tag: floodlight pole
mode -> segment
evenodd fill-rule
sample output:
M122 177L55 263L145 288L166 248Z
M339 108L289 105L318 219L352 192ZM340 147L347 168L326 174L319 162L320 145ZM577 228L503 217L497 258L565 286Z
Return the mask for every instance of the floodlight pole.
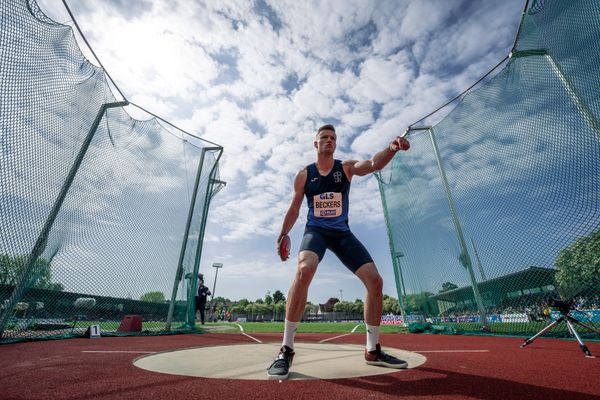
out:
M126 100L121 102L106 103L101 106L75 159L59 193L33 248L26 261L15 283L15 289L5 306L6 307L0 318L0 337L1 339L11 311L17 302L27 289L27 280L37 260L44 251L47 245L48 237L58 214L63 204L67 194L72 184L100 123L109 108L123 107L129 104Z
M221 263L214 263L213 262L212 267L216 269L212 293L211 296L211 304L214 298L216 286L217 278L218 274L218 270L223 267L223 264Z
M474 272L473 273L472 263L466 244L456 209L455 203L452 197L451 193L445 172L440 156L434 132L433 127L429 127L429 132L439 171L445 191L456 233L457 234L461 250L460 262L468 271L471 281L474 294L481 320L484 329L488 330L489 326L483 304Z

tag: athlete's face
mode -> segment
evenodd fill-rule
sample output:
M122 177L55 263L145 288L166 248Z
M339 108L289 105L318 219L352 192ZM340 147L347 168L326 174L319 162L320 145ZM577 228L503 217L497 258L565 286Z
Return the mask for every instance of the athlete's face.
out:
M319 132L314 143L315 148L316 148L318 153L329 153L333 154L336 148L336 139L337 139L335 131L325 129Z

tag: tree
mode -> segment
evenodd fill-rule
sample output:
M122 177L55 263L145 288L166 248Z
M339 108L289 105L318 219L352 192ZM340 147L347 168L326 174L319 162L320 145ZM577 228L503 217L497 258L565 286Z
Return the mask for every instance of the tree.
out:
M142 295L140 298L141 301L145 301L155 303L164 303L165 301L165 296L162 292L156 291L151 291L153 292L148 292Z
M438 292L441 293L452 290L458 288L458 285L455 284L451 282L446 282L442 284L442 289Z
M226 304L231 302L230 300L225 298L221 296L218 296L213 299L214 302L217 303Z
M273 308L274 316L275 320L280 320L284 319L286 310L286 303L282 301L275 303Z
M310 314L313 313L314 307L314 306L310 304L306 304L304 310L304 315Z
M383 313L399 314L400 312L400 307L399 302L397 299L388 296L383 302Z
M334 304L333 309L336 312L345 313L349 313L351 312L354 305L353 303L346 301L341 301Z
M223 310L223 304L221 303L215 303L214 307L214 311L213 315L217 315L218 316L222 314Z
M339 299L335 298L329 298L327 302L325 303L324 307L324 311L326 312L330 312L334 311L334 305L340 301Z
M273 303L273 298L270 296L271 295L267 293L266 297L265 295L265 301L264 299L265 304L270 305Z
M27 282L25 282L26 286L35 288L60 291L64 290L64 286L59 283L55 283L51 282L51 269L50 264L46 259L38 258L34 263L29 274ZM0 284L15 285L21 271L28 259L27 255L10 256L4 254L0 256Z
M271 314L272 310L271 308L266 305L262 303L255 303L253 309L255 315L259 317L260 320L264 320L265 316Z
M245 307L240 305L234 305L229 310L232 315L235 314L241 314L245 312Z
M598 229L587 236L580 238L568 247L560 251L555 261L556 272L555 279L559 293L565 297L572 297L577 295L592 284L598 285L600 273L600 229Z
M239 300L238 304L242 307L246 308L245 307L249 304L249 301L248 300L244 298L244 299Z
M352 308L352 312L357 313L363 313L364 311L364 302L360 299L356 299L354 303Z
M284 302L286 301L285 297L281 291L280 290L276 290L273 294L273 300L275 303Z
M305 313L314 314L318 313L319 308L318 305L315 305L310 302L308 302L305 307Z
M244 312L248 315L254 317L255 305L252 303L248 303L244 308Z

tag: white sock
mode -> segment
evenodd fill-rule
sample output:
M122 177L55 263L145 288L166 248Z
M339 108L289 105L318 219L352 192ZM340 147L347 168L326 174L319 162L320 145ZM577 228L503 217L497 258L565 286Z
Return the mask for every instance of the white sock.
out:
M367 329L367 351L372 351L376 350L376 346L379 342L379 326L376 326L365 324Z
M284 334L283 341L282 345L283 345L287 346L293 350L294 346L294 340L297 328L299 322L295 322L289 321L286 318L284 325Z

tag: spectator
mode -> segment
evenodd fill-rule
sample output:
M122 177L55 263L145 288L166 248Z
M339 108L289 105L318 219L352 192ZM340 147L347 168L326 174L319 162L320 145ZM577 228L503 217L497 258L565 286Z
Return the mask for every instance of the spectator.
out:
M198 294L196 297L196 311L200 313L201 324L204 325L205 323L205 314L207 297L212 294L209 290L204 284L203 276L199 275L200 279L198 289Z

